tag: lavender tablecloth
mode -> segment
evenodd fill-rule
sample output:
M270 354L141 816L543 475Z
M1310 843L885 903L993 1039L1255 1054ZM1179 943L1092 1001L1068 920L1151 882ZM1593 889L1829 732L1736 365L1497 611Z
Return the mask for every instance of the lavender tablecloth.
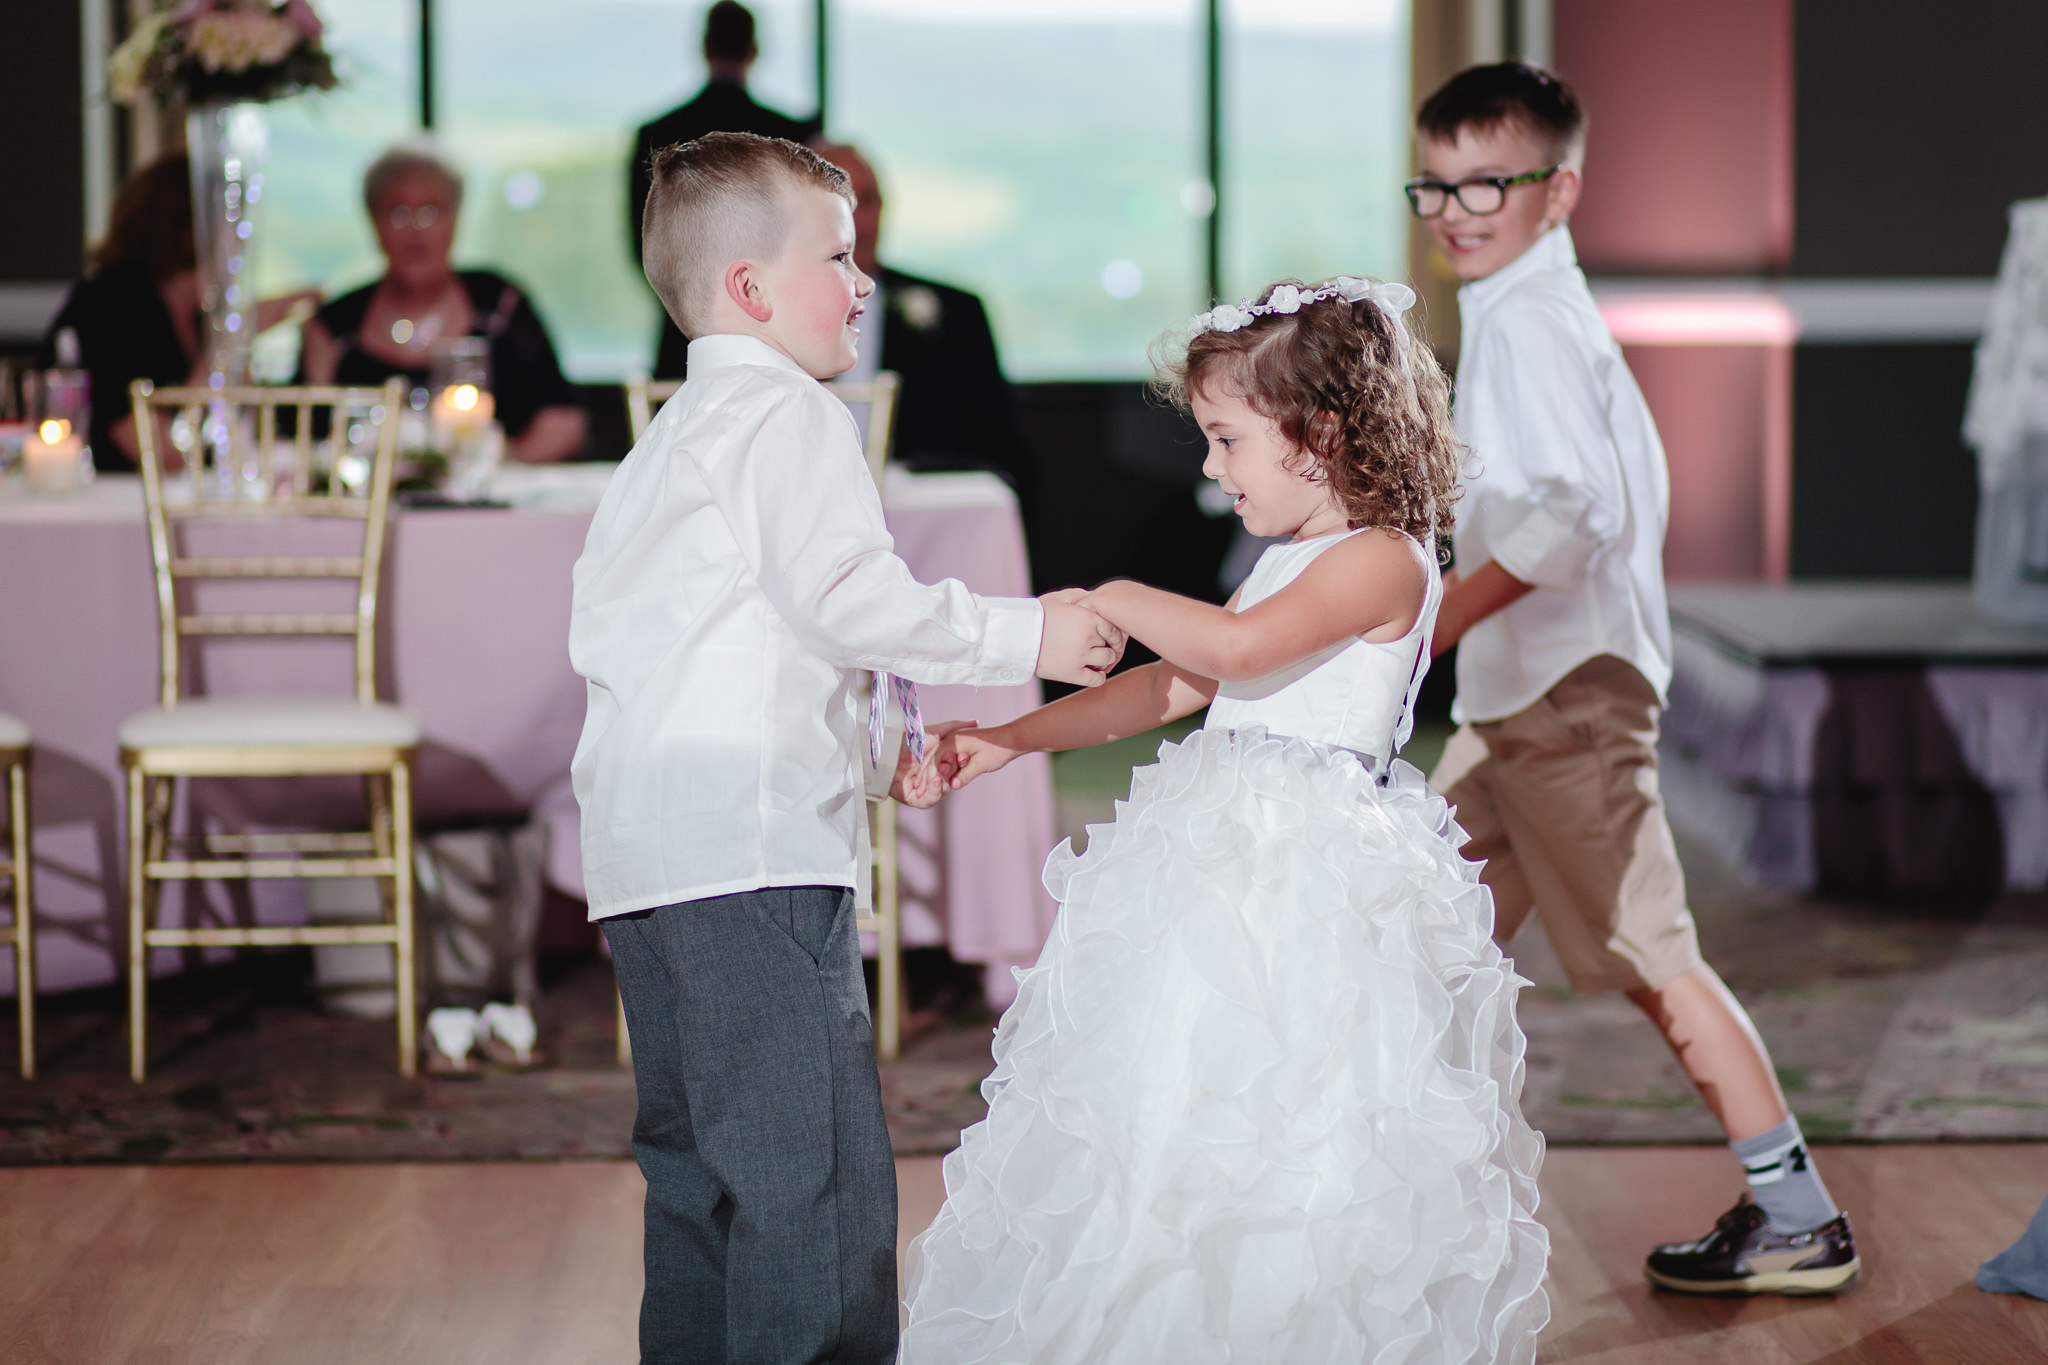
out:
M1709 842L1753 883L1778 889L1921 893L2048 886L2048 631L1989 622L1975 610L1968 583L1817 583L1782 585L1675 585L1672 590L1675 666L1662 748L1664 783L1673 818Z
M581 894L575 805L567 774L584 711L583 687L565 657L571 574L608 466L505 471L493 492L514 505L503 509L403 510L394 517L382 627L384 692L420 715L427 735L420 771L422 819L533 808L552 825L550 879L567 892ZM157 638L138 479L105 476L79 497L46 502L0 487L0 705L34 728L39 972L44 989L61 990L114 981L124 927L116 727L122 718L155 702ZM1040 756L951 799L936 813L906 812L902 824L906 940L914 945L945 943L959 960L987 964L993 993L1007 998L1010 966L1034 960L1055 909L1037 876L1054 834L1050 764ZM957 577L984 595L1026 595L1030 581L1015 499L996 478L974 474L912 476L891 471L883 498L899 550L920 578ZM208 672L214 692L334 690L345 685L346 649L328 642L246 642ZM928 689L926 715L999 723L1038 703L1038 687ZM287 923L305 913L294 883L260 887L257 918Z

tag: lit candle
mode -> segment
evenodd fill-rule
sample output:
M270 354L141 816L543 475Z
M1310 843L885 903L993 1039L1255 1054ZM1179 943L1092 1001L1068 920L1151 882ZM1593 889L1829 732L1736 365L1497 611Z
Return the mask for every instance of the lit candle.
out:
M446 386L432 402L432 417L437 435L449 446L459 444L489 427L494 420L495 406L492 394L471 383Z
M60 419L51 419L44 422L24 440L24 466L28 488L36 493L63 493L77 490L83 483L82 472L83 436L73 432L71 422Z

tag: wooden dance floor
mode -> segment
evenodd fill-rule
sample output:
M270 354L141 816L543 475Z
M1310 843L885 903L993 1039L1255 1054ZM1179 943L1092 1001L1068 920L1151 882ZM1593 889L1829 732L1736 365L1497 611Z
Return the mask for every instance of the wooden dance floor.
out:
M623 1365L634 1360L641 1180L629 1163L448 1164L0 1169L0 1360L13 1365L355 1365L369 1361L456 1365ZM1971 1282L1975 1264L2016 1238L2048 1187L2048 1145L1836 1147L1823 1153L1830 1186L1856 1219L1867 1279L1855 1292L1834 1300L1702 1301L1653 1293L1639 1277L1639 1257L1652 1241L1701 1233L1732 1197L1735 1176L1724 1151L1700 1149L1564 1149L1547 1156L1541 1214L1553 1233L1552 1320L1539 1358L1545 1362L1733 1362L1794 1365L2000 1365L2048 1360L2048 1303L1979 1292ZM900 1164L906 1237L929 1221L941 1197L937 1159L910 1159Z

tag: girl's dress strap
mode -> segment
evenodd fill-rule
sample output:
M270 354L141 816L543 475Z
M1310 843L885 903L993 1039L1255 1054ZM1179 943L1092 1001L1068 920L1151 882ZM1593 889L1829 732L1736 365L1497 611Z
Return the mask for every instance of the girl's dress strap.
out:
M1434 629L1443 591L1441 571L1434 556L1417 542L1427 560L1428 580L1423 607L1418 617L1416 636L1416 655L1396 725L1391 753L1398 753L1412 734L1415 708L1431 659Z

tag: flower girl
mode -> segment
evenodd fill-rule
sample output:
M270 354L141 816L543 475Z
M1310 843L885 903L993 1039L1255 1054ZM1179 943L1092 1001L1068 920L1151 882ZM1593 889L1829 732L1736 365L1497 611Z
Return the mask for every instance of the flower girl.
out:
M1441 591L1435 549L1449 525L1458 467L1441 372L1403 327L1407 287L1342 277L1317 287L1280 283L1258 305L1212 309L1163 365L1162 387L1191 409L1209 444L1205 464L1254 535L1279 538L1223 609L1125 581L1106 584L1085 601L1162 658L999 727L953 733L929 761L957 788L1025 753L1103 743L1209 706L1206 726L1138 772L1113 824L1091 827L1087 852L1054 851L1044 876L1063 907L1050 940L997 1031L987 1117L945 1162L946 1205L913 1250L903 1365L980 1362L1529 1362L1548 1310L1542 1287L1548 1238L1533 1216L1541 1143L1518 1111L1525 1042L1513 1015L1518 979L1491 942L1492 907L1446 805L1396 753L1408 732Z

